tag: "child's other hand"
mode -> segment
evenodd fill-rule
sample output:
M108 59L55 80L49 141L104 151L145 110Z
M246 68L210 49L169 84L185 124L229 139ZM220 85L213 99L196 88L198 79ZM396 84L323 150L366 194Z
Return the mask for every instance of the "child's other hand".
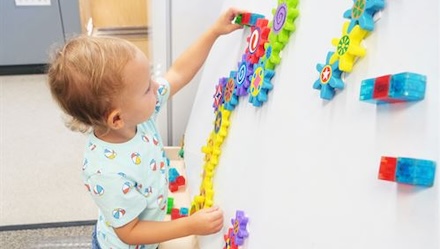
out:
M221 230L223 226L223 214L222 210L218 207L213 207L209 208L203 209L188 217L193 220L192 221L193 234L200 235L206 235L215 233Z
M212 29L215 34L219 36L222 35L230 33L238 29L241 29L243 26L232 22L237 15L243 12L245 12L234 8L230 8L222 14L217 20L213 26Z

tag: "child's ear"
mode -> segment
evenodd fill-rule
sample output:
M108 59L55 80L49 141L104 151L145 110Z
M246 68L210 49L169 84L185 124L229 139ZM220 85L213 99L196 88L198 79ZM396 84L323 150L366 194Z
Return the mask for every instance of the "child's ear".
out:
M108 115L107 120L108 127L115 130L122 128L124 126L124 122L122 118L121 117L121 113L120 109L115 109Z

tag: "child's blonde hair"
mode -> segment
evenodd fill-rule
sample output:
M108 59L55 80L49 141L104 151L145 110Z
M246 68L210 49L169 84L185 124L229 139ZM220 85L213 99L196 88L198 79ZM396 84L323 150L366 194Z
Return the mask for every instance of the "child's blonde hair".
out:
M124 88L122 72L126 64L135 57L136 51L136 47L128 41L119 38L109 37L95 37L82 35L68 41L65 46L55 52L48 69L48 81L52 95L64 112L71 117L66 123L69 128L75 131L88 132L94 127L107 128L106 121L107 117L114 107L113 105Z

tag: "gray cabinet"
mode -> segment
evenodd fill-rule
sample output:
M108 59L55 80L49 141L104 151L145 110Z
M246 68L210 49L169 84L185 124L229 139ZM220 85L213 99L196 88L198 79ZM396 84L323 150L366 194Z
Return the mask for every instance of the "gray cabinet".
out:
M50 50L54 44L62 45L68 37L81 32L79 8L78 0L51 0L51 6L15 6L15 0L0 0L0 66L28 65L37 64L47 64Z

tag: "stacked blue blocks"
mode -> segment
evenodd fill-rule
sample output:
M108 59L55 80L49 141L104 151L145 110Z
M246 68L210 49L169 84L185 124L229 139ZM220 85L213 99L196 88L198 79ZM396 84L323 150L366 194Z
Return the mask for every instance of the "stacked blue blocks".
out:
M175 182L178 176L180 176L180 175L177 170L176 168L169 168L169 173L168 171L169 177L168 176L169 182Z
M407 158L399 157L397 161L396 174L396 182L406 184L425 186L429 187L433 185L435 176L435 171L436 165L434 161L419 159Z
M418 101L424 99L426 87L426 76L419 74L407 72L397 74L381 76L381 77L374 78L363 80L361 84L360 95L360 100L363 101L378 104L394 103L412 101Z

